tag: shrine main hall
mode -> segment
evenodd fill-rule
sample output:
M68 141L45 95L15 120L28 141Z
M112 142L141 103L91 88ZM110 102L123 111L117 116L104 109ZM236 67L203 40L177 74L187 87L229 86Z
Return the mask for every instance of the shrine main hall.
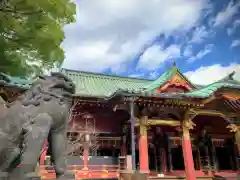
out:
M76 84L76 93L73 100L73 105L70 118L68 136L75 136L71 142L76 143L76 138L80 135L85 137L79 148L69 153L68 167L75 167L76 179L84 176L93 177L96 171L103 177L118 177L136 170L143 174L147 174L151 178L155 177L161 179L173 177L181 177L189 180L200 179L211 179L216 175L236 179L239 172L239 163L240 137L239 133L240 107L240 82L234 79L234 72L217 81L205 86L194 84L185 77L175 64L154 80L108 75L64 69L60 70ZM4 100L10 101L30 87L31 83L25 80L0 74L0 94ZM47 150L40 156L40 165L47 166Z

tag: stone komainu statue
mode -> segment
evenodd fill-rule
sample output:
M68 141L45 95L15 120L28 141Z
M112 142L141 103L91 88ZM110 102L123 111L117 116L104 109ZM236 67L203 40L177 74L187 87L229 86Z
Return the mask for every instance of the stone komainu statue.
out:
M72 96L75 92L75 86L72 81L62 74L60 73L52 73L51 76L40 76L38 80L34 83L32 87L19 97L16 101L1 108L4 112L4 116L0 116L0 172L8 172L9 176L27 177L36 176L34 172L45 140L48 140L52 158L54 164L57 177L58 178L63 176L65 172L65 168L66 136L66 132L68 123L69 113L72 103ZM17 160L19 161L19 168L16 168Z

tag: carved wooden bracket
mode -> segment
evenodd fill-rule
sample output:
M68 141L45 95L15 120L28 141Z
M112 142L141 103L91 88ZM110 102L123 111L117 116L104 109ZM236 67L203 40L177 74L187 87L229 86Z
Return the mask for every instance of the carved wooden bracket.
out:
M193 121L189 119L190 120L184 120L183 123L183 127L184 127L190 130L194 129L194 128L196 125Z
M198 114L192 109L191 109L187 110L187 112L185 114L185 119L191 119L191 120Z
M226 128L230 130L230 132L236 133L239 129L239 127L237 125L233 124L229 124Z
M185 128L186 128L190 130L191 129L195 129L193 128L197 125L192 121L193 119L196 115L197 114L193 111L189 110L185 113L184 121L183 119L183 124L182 124L184 129Z

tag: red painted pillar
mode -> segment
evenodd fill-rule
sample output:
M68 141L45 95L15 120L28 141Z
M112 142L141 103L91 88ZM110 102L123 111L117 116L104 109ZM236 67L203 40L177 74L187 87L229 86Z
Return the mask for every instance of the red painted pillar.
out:
M139 154L140 168L140 172L145 173L149 173L149 169L148 156L148 142L147 129L146 124L147 126L147 116L143 116L140 121L141 121L140 124L140 130L139 147Z
M42 165L44 165L45 160L47 153L47 147L48 143L46 140L43 146L43 149L41 150L43 150L40 156L40 160L39 164Z
M182 143L183 153L185 169L186 177L187 180L196 180L196 176L194 167L194 163L193 159L191 143L190 135L188 127L187 128L184 124L183 126L183 130Z
M84 170L88 170L88 165L89 151L89 141L90 139L89 134L86 134L85 137L84 149L83 154L84 168Z
M83 157L84 165L84 170L88 170L88 160L89 152L89 148L88 147L84 147Z

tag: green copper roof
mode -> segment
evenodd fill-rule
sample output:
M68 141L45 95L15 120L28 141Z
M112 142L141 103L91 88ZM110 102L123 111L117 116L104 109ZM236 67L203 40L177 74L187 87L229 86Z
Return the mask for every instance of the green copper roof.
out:
M154 90L162 85L168 81L171 77L177 73L181 76L187 81L194 87L187 79L187 78L180 73L176 66L175 65L157 79L155 81L153 80L142 79L125 77L117 76L113 76L95 73L83 72L79 71L75 71L64 69L61 71L65 74L76 84L76 95L81 96L107 97L114 95L114 93L121 91L135 93L151 94L151 92L155 95ZM235 88L240 89L240 82L234 80L230 75L225 78L209 85L205 86L200 86L192 91L185 93L171 93L173 94L177 94L185 96L185 97L202 98L208 97L217 90L221 88Z
M225 88L239 89L240 91L240 82L234 79L233 78L234 73L235 75L235 71L224 78L219 80L220 81L215 82L211 84L201 88L202 89L195 90L191 92L184 93L184 95L189 97L204 98L208 97L218 90L218 89Z
M96 96L104 96L102 97L110 96L118 90L131 91L129 92L148 91L153 91L157 88L163 85L177 73L194 87L188 79L180 72L179 71L175 65L172 67L157 79L153 80L134 78L118 76L113 76L96 73L83 72L79 71L75 71L64 69L62 69L62 72L66 74L69 78L73 80L76 85L76 89L77 95Z
M202 86L194 85L179 71L175 65L164 73L160 77L155 80L144 79L119 76L106 75L102 74L96 73L85 72L62 69L62 72L70 78L76 85L76 95L79 96L105 97L110 97L119 92L128 92L134 94L139 94L157 95L155 89L163 85L176 74L180 75L183 78L191 85L194 87L194 90L186 93L173 93L168 95L180 95L185 97L200 98L206 98L210 96L219 89L223 88L240 89L240 82L233 78L234 72L230 74L224 78L218 81L206 86ZM27 89L31 86L31 81L25 78L19 77L14 77L7 75L3 73L0 73L0 85L9 86L20 88Z
M195 91L184 93L184 95L189 97L204 98L208 97L218 90L218 89L223 88L229 88L240 89L240 84L236 85L236 84L227 83L223 82L217 82L215 83L214 83L203 88Z
M4 73L0 73L0 84L6 86L10 86L19 88L23 88L25 89L30 87L31 85L31 81L30 81L27 79L23 77L10 76Z
M83 72L74 71L70 70L63 69L62 72L67 75L70 79L72 79L76 86L76 95L93 96L102 97L106 97L110 96L115 93L118 89L129 91L139 91L141 90L152 82L152 80L133 78L117 76L113 76L95 73Z
M163 85L170 79L175 75L177 74L187 81L192 87L196 87L181 73L175 65L174 63L173 67L172 67L164 73L158 78L149 85L146 88L145 86L145 91L150 91L154 90L159 87Z

